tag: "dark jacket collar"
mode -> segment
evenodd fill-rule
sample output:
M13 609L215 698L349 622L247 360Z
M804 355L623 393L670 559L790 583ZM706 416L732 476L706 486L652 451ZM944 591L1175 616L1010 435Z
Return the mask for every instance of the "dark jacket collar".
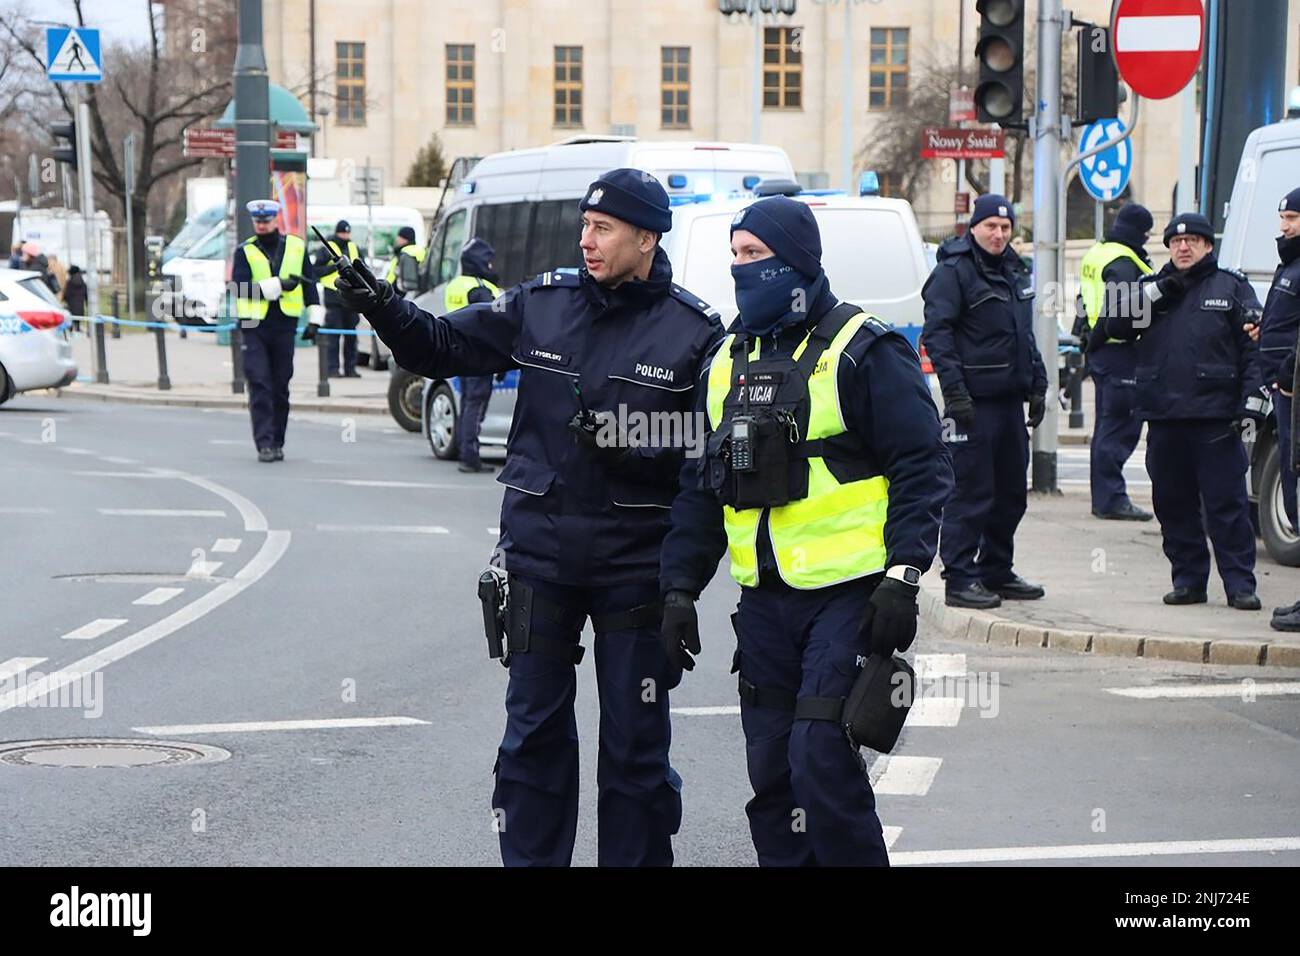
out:
M602 308L611 308L622 306L633 308L643 308L648 307L668 294L672 283L672 267L666 252L657 246L649 274L645 280L636 279L624 282L614 289L608 289L598 283L583 265L579 270L581 285L593 302Z

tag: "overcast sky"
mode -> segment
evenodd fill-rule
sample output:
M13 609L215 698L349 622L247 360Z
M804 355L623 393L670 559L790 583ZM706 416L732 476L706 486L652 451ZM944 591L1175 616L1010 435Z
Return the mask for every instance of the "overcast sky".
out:
M106 44L119 43L133 44L146 42L148 34L148 5L146 0L83 0L82 7L87 26L102 30L101 41ZM28 0L18 3L0 1L0 8L7 12L16 8L24 10L33 20L71 23L75 21L75 11L71 0Z

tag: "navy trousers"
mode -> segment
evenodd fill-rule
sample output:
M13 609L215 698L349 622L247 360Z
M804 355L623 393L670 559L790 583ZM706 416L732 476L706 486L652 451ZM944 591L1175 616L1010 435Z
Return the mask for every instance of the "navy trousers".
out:
M945 437L952 455L955 489L944 509L941 528L940 551L944 566L943 576L949 589L960 590L980 581L989 586L1005 583L1013 576L1014 535L1027 507L1028 434L1025 422L1024 404L1017 398L975 399L975 424L967 434L959 430Z
M1277 431L1277 437L1280 460L1280 480L1285 512L1293 529L1300 528L1297 519L1297 475L1291 468L1291 418L1293 398L1282 395L1278 389L1272 389L1272 399Z
M1244 447L1227 420L1164 420L1148 422L1146 466L1151 478L1155 515L1161 526L1164 553L1170 562L1173 587L1206 590L1210 568L1210 555L1206 543L1207 532L1213 546L1216 563L1228 597L1256 591L1254 571L1256 548L1246 485L1247 458Z
M344 373L350 373L356 370L357 338L355 334L324 335L327 357L327 370L330 375L338 374L340 370L340 350L342 353L342 369ZM355 331L359 322L359 315L337 306L331 306L326 309L325 328L332 329Z
M1136 396L1136 354L1133 346L1116 344L1100 345L1095 354L1089 353L1089 370L1094 383L1095 401L1094 431L1090 449L1090 471L1091 505L1093 512L1112 513L1130 503L1122 470L1141 439L1142 422L1135 416Z
M888 857L864 758L837 722L795 718L793 711L772 706L754 706L742 697L741 716L746 742L747 769L754 795L745 807L760 866L887 866ZM861 626L871 590L862 580L814 590L743 588L734 622L739 640L735 663L740 675L758 688L803 697L846 697L869 652L869 636Z
M669 763L670 727L668 691L680 682L681 672L668 663L656 625L597 633L593 647L600 708L597 781L598 863L603 866L668 866L674 862L671 841L682 820L681 779ZM506 701L507 721L496 764L493 804L503 863L508 866L568 866L571 861L576 833L579 790L578 737L575 717L576 665L557 656L531 651L512 655ZM575 587L512 575L549 603L588 615L613 614L658 600L658 582L606 587ZM535 612L531 632L554 641L578 644L582 622L566 626Z
M283 447L289 411L289 383L292 378L297 324L288 317L264 320L242 330L241 345L254 442L257 448Z
M480 464L479 435L482 422L485 417L493 387L493 376L461 376L459 380L462 406L458 430L459 456L461 463L476 465Z

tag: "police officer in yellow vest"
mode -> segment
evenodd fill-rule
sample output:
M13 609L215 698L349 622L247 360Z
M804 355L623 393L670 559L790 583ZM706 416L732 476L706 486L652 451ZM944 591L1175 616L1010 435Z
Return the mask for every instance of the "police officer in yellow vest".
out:
M1122 469L1139 442L1142 426L1135 412L1137 348L1134 342L1108 338L1098 332L1099 320L1126 306L1140 278L1153 272L1144 243L1154 225L1151 213L1139 204L1129 203L1120 210L1104 241L1093 246L1081 262L1080 325L1086 320L1087 329L1079 328L1095 393L1094 433L1090 448L1090 479L1093 516L1103 519L1149 521L1153 514L1134 505L1128 496Z
M293 373L293 360L298 321L306 309L308 322L303 336L311 340L324 321L324 309L319 305L314 273L302 238L292 234L281 236L277 224L281 204L273 200L256 200L247 204L255 234L236 248L232 265L232 280L237 291L236 308L242 331L242 353L254 439L260 463L283 460L283 448L289 409L289 383Z
M359 323L359 315L346 307L335 288L338 277L336 253L324 245L317 251L314 261L315 272L324 290L325 328L339 330L344 334L326 335L327 373L331 378L340 375L340 346L342 353L342 376L347 377L361 377L356 370L357 342L355 331ZM359 257L358 245L351 239L350 223L346 220L338 220L331 242L338 251L345 253L350 261Z
M666 598L662 634L670 659L690 670L701 643L694 604L726 551L742 594L733 621L738 639L733 670L738 672L748 771L754 794L746 809L760 865L886 865L888 858L863 760L841 725L845 700L870 654L890 655L911 645L916 632L918 583L935 556L942 506L952 488L951 461L916 353L898 332L855 306L837 301L822 269L819 229L808 205L784 196L754 202L733 220L731 239L738 319L701 376L707 439L703 456L687 459L662 553L660 587Z
M425 247L415 245L415 232L411 226L403 226L399 230L393 246L394 254L388 268L385 278L399 295L421 292L420 270L426 253Z
M494 283L497 278L493 248L485 241L475 236L463 247L460 258L461 273L447 284L444 294L446 315L474 303L494 301L502 292ZM459 471L469 473L491 473L494 467L482 464L479 452L479 432L492 394L493 376L458 376L461 406L457 433L459 448Z

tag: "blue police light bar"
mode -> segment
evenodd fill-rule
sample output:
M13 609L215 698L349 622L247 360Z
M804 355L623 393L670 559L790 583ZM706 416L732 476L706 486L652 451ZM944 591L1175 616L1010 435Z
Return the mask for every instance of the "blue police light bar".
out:
M474 193L476 186L475 182L467 180L461 183L459 190L466 194L470 194Z
M682 189L687 187L688 183L688 179L686 175L678 173L676 174L670 174L667 178L667 184L670 189Z
M800 196L832 196L847 195L845 190L835 189L819 189L815 190L804 190L799 193Z
M877 173L872 170L861 172L859 183L859 196L874 196L879 195L880 191L879 178Z
M761 181L761 177L757 175L748 175L743 178L742 183L744 190L752 190Z

